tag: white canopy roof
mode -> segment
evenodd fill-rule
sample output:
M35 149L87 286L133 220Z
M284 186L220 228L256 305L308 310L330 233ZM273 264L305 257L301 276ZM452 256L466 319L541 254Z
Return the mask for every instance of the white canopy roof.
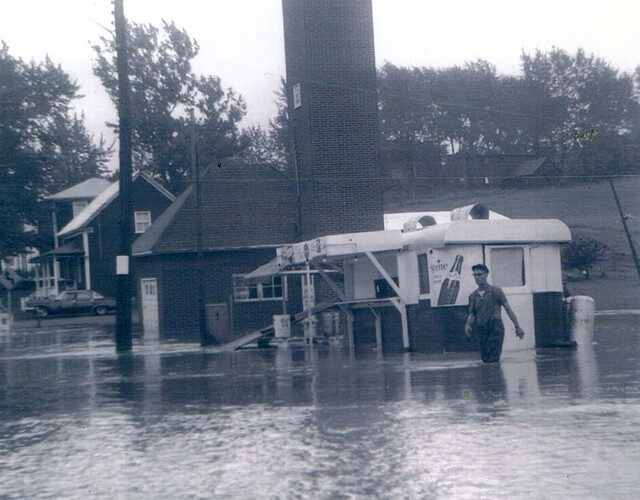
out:
M432 225L412 231L390 230L332 235L277 248L278 265L281 269L291 264L301 264L314 259L339 259L369 252L380 252L394 250L405 250L420 251L452 244L497 244L562 243L571 241L570 229L561 221L554 219L503 219L486 219L464 220Z

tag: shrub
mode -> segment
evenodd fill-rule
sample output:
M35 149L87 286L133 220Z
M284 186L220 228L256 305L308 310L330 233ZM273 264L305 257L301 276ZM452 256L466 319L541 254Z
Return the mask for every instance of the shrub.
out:
M595 263L605 261L608 257L609 247L601 242L592 238L586 237L579 237L563 248L561 254L562 264L565 269L576 269L582 273L586 279L590 279L590 267Z

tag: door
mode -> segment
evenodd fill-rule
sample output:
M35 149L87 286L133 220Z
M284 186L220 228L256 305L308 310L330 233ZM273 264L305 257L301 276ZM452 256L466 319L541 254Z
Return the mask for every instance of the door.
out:
M226 303L214 303L206 305L207 332L211 335L218 341L223 343L232 340L229 329L229 321L228 308Z
M76 294L75 308L75 312L80 313L87 313L92 311L93 304L91 296L89 292L79 291Z
M503 352L518 350L535 347L535 327L533 307L533 296L531 287L530 256L529 247L524 245L485 246L485 261L490 270L489 283L502 288L510 305L517 317L520 325L526 336L521 340L516 338L513 324L504 310L502 308L502 317L505 327L505 338L503 348Z
M142 307L143 335L145 340L155 340L159 339L159 314L158 303L157 282L156 278L141 279L141 299Z
M74 314L78 312L77 299L75 291L66 291L59 302L56 300L55 308L59 313L64 314Z

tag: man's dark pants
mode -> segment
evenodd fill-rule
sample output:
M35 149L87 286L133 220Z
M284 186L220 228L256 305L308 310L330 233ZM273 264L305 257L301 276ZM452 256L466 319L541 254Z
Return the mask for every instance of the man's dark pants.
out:
M504 338L504 325L501 319L494 319L485 324L475 324L475 331L476 337L480 350L482 361L486 363L494 363L499 361L501 354Z

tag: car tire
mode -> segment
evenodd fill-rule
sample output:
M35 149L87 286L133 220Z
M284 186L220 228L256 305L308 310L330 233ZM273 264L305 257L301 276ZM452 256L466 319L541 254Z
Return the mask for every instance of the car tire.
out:
M36 316L40 318L45 318L49 316L50 312L46 307L39 306L35 308Z
M97 306L94 310L96 314L102 316L102 315L106 315L108 311L108 308L105 306Z

